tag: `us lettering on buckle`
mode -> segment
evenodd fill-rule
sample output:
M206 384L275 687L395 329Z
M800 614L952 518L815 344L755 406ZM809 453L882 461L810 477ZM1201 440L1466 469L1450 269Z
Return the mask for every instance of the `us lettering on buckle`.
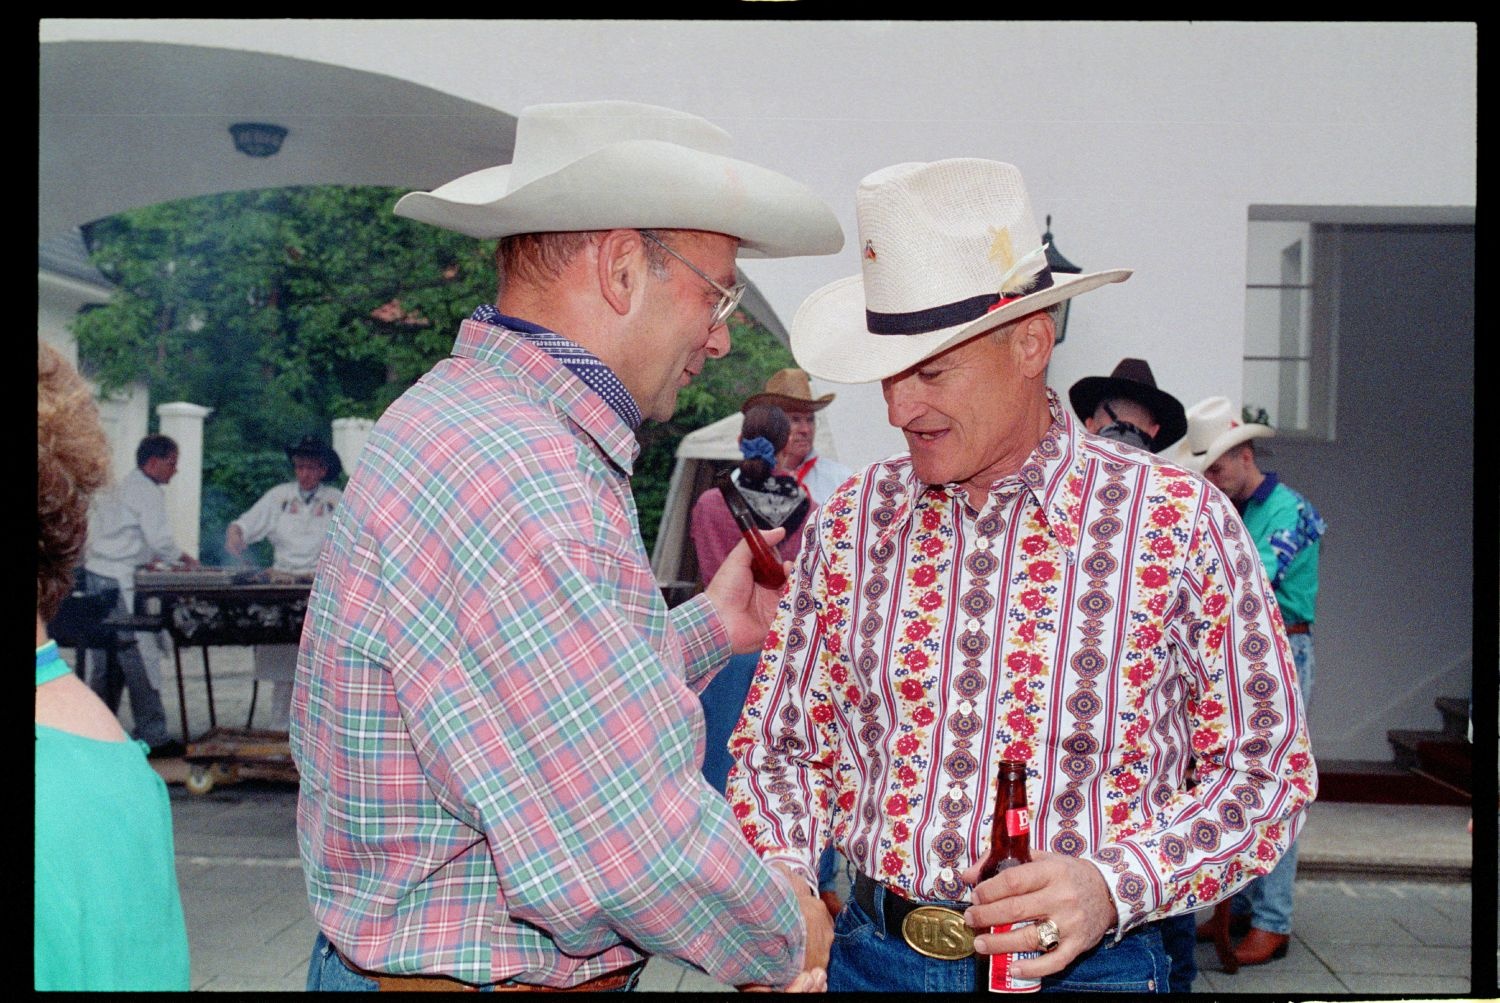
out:
M904 940L912 949L925 956L943 960L958 960L969 957L974 953L973 946L974 933L963 921L961 913L938 906L927 905L914 908L902 921L902 932Z

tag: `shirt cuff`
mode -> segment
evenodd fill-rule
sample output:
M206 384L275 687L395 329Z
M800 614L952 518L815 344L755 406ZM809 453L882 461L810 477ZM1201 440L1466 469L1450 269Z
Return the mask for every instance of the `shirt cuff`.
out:
M1118 943L1128 931L1131 911L1123 906L1113 892L1113 884L1118 875L1112 868L1090 857L1084 857L1084 859L1098 870L1103 880L1106 893L1109 897L1116 914L1115 924L1104 932L1101 942L1105 938L1112 938L1113 943Z
M671 611L673 625L682 640L682 652L685 664L686 682L691 684L722 666L732 654L728 631L706 595L699 593Z

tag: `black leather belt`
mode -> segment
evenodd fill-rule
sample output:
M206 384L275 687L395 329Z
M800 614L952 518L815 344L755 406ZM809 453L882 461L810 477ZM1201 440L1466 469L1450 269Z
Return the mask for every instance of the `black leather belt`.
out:
M883 915L884 928L889 936L901 939L914 950L926 956L947 960L958 960L973 956L973 931L964 924L961 911L946 905L913 902L888 889L884 889L882 908L877 912L875 895L883 887L866 875L858 874L854 883L854 897L861 910L873 919Z

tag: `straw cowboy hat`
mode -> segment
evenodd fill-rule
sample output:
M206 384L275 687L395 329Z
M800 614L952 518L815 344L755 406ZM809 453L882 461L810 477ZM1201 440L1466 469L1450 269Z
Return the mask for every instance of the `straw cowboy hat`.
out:
M1181 439L1187 431L1187 420L1183 406L1178 399L1158 389L1148 361L1126 357L1120 361L1108 377L1085 377L1069 388L1069 399L1076 415L1083 420L1091 417L1102 401L1119 398L1135 401L1150 411L1160 428L1153 440L1154 450L1160 451Z
M885 168L864 178L855 194L862 273L824 286L806 298L791 323L790 344L798 364L815 377L839 384L882 380L988 330L1107 283L1124 281L1132 272L1126 268L1079 275L1053 274L1047 264L1042 240L1019 169L1009 164L978 159L954 159L925 163L908 163Z
M310 457L325 464L326 472L322 479L326 483L331 483L337 480L343 470L341 460L337 452L317 436L308 434L295 444L287 446L285 451L289 461L294 463L297 456Z
M832 393L813 399L808 376L802 369L786 368L776 372L766 382L764 391L747 398L741 409L742 413L757 405L769 405L793 412L815 412L827 407L836 397Z
M1174 463L1201 474L1228 450L1248 440L1274 436L1274 430L1268 425L1242 422L1228 397L1219 396L1206 399L1186 410L1187 432L1168 455Z
M534 105L523 110L517 121L512 162L466 174L430 192L411 192L397 201L395 214L482 239L529 233L631 228L674 228L711 231L739 238L742 257L771 257L834 253L843 246L843 233L832 210L807 187L780 174L728 156L730 136L723 130L700 117L665 108L622 100Z

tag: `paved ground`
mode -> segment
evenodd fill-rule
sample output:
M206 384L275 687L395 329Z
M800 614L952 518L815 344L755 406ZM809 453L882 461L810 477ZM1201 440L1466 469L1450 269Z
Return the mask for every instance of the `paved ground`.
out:
M1474 892L1469 882L1470 845L1464 808L1317 804L1305 829L1293 944L1286 959L1224 975L1208 945L1200 945L1197 992L1286 995L1393 994L1408 996L1469 995ZM171 786L178 868L190 941L193 989L235 991L302 990L308 955L316 931L309 914L295 843L295 786L256 780L220 784L206 794L189 794L183 785L181 763L158 764ZM214 687L220 724L243 725L249 700L249 658L237 649L213 649ZM726 989L709 977L663 958L649 963L641 988L661 991L718 992ZM208 724L197 652L184 655L191 726L196 732ZM1482 867L1481 908L1493 902L1494 868ZM174 680L166 697L169 722L178 715Z

